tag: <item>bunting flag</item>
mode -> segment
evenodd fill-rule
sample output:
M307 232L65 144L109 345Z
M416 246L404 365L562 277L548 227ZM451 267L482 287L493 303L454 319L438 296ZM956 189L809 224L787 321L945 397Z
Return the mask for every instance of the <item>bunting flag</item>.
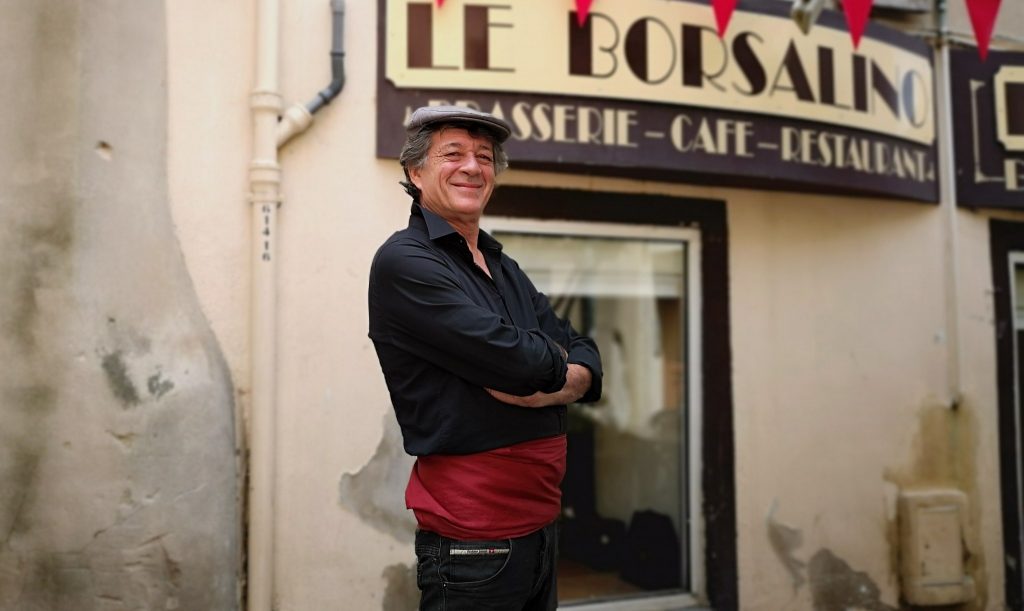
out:
M587 19L593 0L575 0L578 24L582 28Z
M977 43L980 57L984 61L988 52L989 44L994 27L994 23L1000 6L1000 0L965 0Z
M443 6L444 0L437 0L437 7L440 8Z
M847 22L848 28L854 44L854 48L857 49L862 35L867 23L871 10L873 0L842 0L843 7Z
M718 35L721 39L723 37L737 3L737 0L712 0L713 7L716 21Z

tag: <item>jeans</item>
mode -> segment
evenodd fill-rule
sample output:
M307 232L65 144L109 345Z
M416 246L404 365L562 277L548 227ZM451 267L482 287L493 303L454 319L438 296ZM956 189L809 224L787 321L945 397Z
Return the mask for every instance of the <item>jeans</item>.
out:
M415 542L417 561L417 584L421 592L420 611L554 611L557 607L557 525L553 523L526 536L510 539L483 541L464 541L448 538L429 531L417 530Z

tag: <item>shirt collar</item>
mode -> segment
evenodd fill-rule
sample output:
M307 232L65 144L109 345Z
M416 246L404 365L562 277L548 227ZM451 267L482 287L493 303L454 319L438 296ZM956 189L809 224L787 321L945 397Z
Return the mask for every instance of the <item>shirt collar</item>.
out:
M428 236L432 241L447 237L454 234L458 235L457 231L443 218L422 206L421 204L413 203L411 211L412 215L421 215L425 222ZM501 243L488 234L485 230L480 230L478 238L478 246L482 249L496 250L500 251L502 247Z

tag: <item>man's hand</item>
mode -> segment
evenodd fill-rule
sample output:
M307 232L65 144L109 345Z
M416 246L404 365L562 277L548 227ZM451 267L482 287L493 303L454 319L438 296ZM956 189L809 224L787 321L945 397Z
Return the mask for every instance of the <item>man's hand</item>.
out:
M592 375L589 369L581 365L570 363L567 367L566 381L562 389L553 393L537 392L531 395L523 396L513 395L488 388L487 392L500 401L517 406L535 408L556 405L564 405L572 403L581 398L590 387L592 380Z

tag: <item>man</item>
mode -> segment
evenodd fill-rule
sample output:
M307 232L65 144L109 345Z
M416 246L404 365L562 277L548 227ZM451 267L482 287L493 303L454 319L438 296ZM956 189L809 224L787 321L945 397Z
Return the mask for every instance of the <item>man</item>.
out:
M407 452L417 457L406 491L406 503L416 516L417 583L421 591L420 611L551 610L557 607L556 569L557 537L555 521L560 511L560 488L566 461L566 403L598 400L601 390L601 364L596 345L560 317L496 240L478 227L498 175L508 164L501 144L510 136L510 127L503 119L469 109L449 106L420 108L411 115L400 160L407 178L403 185L414 200L407 228L391 236L379 249L371 267L369 289L370 333L389 389Z

